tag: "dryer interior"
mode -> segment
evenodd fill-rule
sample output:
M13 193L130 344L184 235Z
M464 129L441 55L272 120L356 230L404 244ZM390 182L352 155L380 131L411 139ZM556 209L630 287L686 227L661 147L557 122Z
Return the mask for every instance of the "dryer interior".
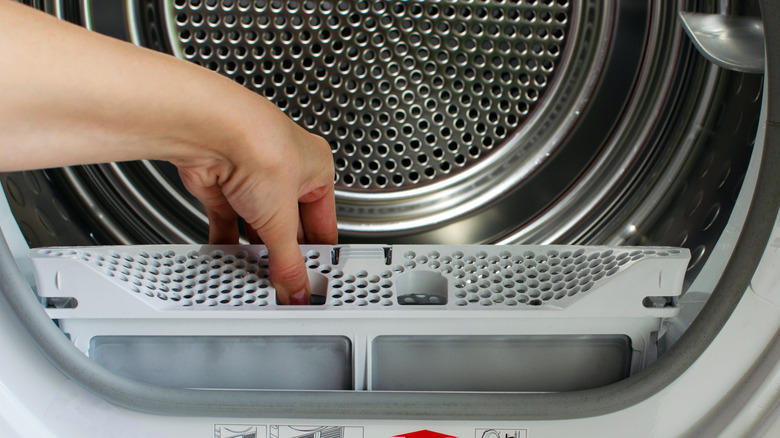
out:
M762 103L762 75L722 70L703 59L686 38L678 20L679 10L758 16L754 2L736 3L723 12L715 2L685 2L681 4L550 1L502 2L346 2L215 0L90 1L37 2L36 6L91 29L194 62L228 77L271 100L299 124L329 140L334 155L341 251L360 243L379 251L398 246L397 257L412 251L403 245L489 245L500 260L501 245L598 245L684 248L692 255L676 293L644 295L638 304L659 319L649 338L610 331L602 323L566 317L556 329L534 332L534 323L518 324L507 314L488 322L476 316L466 322L435 316L442 326L434 329L418 315L397 317L416 331L350 317L341 320L348 330L329 329L328 357L315 355L305 361L351 362L361 347L349 330L380 337L369 358L394 370L409 368L409 363L392 359L417 355L446 344L456 357L430 356L427 370L495 352L516 351L503 362L516 364L520 357L540 358L525 364L530 369L563 363L565 355L578 354L590 365L607 356L616 358L599 374L589 367L560 372L577 377L566 386L553 376L540 386L517 386L522 391L562 391L580 389L586 379L598 386L619 381L646 367L682 334L706 300L729 254L725 230L741 228L734 207L750 198L753 189L742 184L749 172ZM9 174L1 178L13 215L30 247L197 244L207 241L207 221L201 208L183 188L172 166L159 162L133 162ZM168 337L135 339L128 332L90 338L82 350L113 351L100 364L126 363L133 348L155 357L184 341L190 327L159 324ZM205 350L243 341L294 352L311 348L310 332L296 330L297 316L275 327L253 320L273 335L298 333L292 344L279 346L254 332L248 339L231 339L226 328L210 339L199 333ZM441 379L432 382L431 375L398 373L376 382L378 390L475 390ZM366 377L351 368L331 387L313 389L361 389ZM556 308L556 295L539 295L518 305ZM70 301L48 300L50 312L65 314L75 306ZM476 390L505 390L504 382L487 379ZM429 250L405 259L425 266L432 258ZM431 344L405 338L421 333L439 337ZM173 387L208 387L207 383L183 379ZM151 374L138 364L132 377L142 380ZM337 265L328 248L317 252ZM664 314L669 308L682 312L679 317ZM259 389L280 389L269 383L269 379ZM235 381L215 386L234 389ZM311 376L323 367L304 370Z

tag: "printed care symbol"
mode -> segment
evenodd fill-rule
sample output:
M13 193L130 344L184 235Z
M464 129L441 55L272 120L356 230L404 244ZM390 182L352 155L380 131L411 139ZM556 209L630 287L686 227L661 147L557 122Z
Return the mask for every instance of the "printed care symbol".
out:
M394 438L458 438L451 435L439 433L434 431L425 430L418 431L396 435L395 434Z
M514 429L516 430L502 429L486 429L488 430L481 429L477 429L477 438L527 438L527 430L523 429L523 430ZM483 432L480 436L479 432Z
M257 426L235 425L215 425L215 438L259 438L258 433Z

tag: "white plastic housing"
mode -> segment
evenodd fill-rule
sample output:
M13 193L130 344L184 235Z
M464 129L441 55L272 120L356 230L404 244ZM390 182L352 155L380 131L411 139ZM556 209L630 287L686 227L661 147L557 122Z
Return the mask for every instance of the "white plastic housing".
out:
M315 305L298 307L278 305L269 276L267 250L262 246L210 246L174 245L37 249L32 252L39 294L50 315L78 348L103 365L129 377L173 387L292 389L495 390L568 390L599 386L628 376L655 358L655 338L663 320L678 313L674 298L680 295L689 255L686 250L671 248L544 246L420 246L393 245L303 246ZM549 371L544 378L527 371L542 367ZM470 372L485 366L493 372ZM257 374L256 365L268 372Z

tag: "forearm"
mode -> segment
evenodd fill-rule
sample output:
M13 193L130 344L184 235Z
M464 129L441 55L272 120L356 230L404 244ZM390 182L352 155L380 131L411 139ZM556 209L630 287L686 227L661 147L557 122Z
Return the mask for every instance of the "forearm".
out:
M0 167L3 171L88 163L145 159L181 161L190 155L189 149L198 148L198 155L213 153L242 141L242 115L262 108L261 99L252 99L237 85L209 71L166 55L101 36L7 0L0 0L0 148ZM217 102L230 102L230 107L219 107Z

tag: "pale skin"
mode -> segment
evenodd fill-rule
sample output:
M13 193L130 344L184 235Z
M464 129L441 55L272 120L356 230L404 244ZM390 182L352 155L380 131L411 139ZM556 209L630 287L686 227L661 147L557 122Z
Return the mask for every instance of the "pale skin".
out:
M251 241L261 241L268 246L271 277L281 304L308 304L310 288L299 243L335 244L337 239L332 157L327 141L300 128L267 100L216 74L188 62L93 33L12 1L0 1L0 172L143 159L164 160L175 164L187 189L202 202L209 218L209 243L238 243L237 221L240 216L250 227L248 234Z

